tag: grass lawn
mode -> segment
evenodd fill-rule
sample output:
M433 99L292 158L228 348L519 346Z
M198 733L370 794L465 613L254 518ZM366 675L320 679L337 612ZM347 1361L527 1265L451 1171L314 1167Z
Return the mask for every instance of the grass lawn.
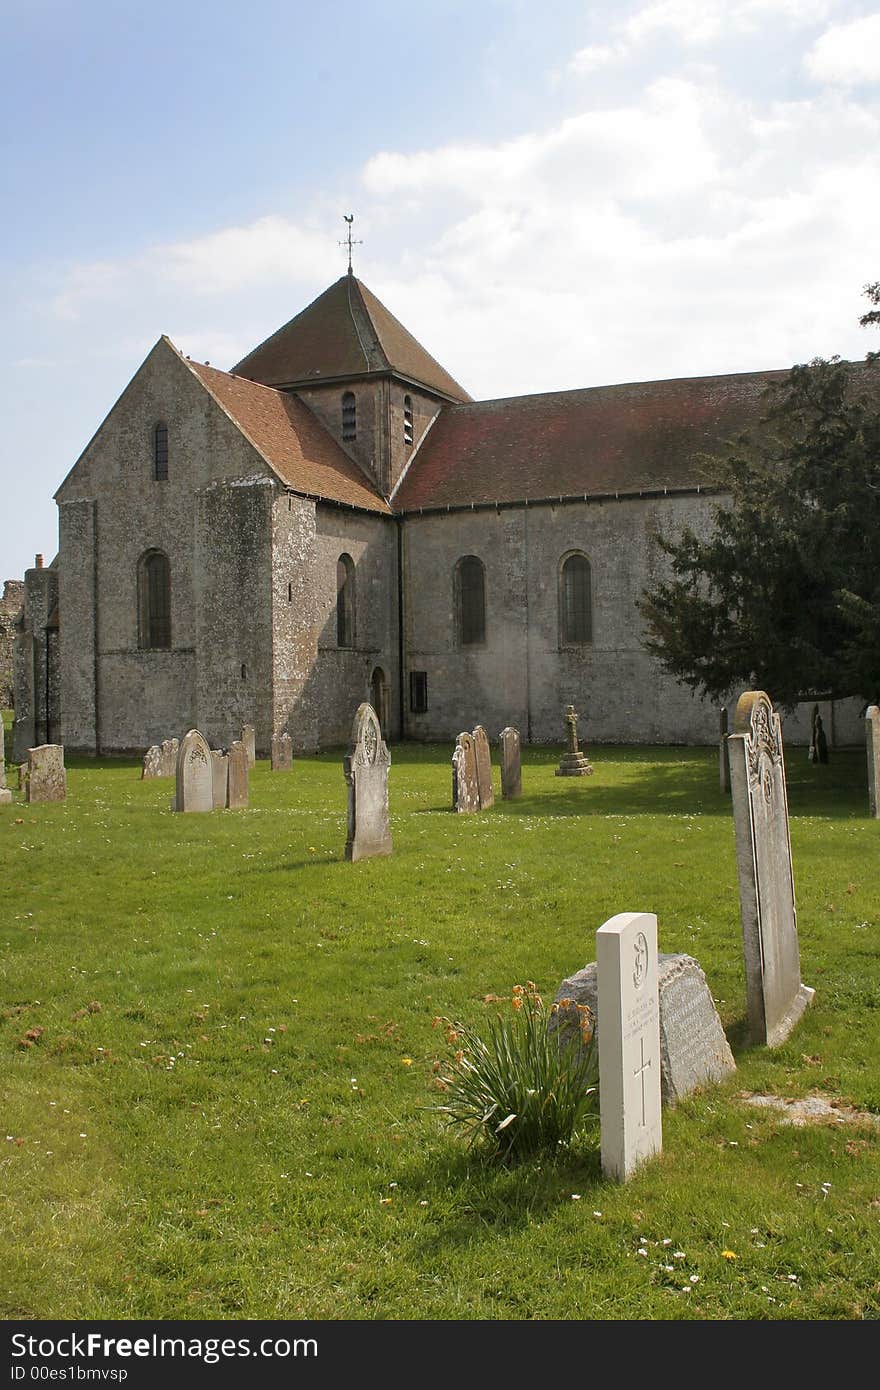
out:
M804 748L788 749L789 797L803 977L817 997L791 1038L775 1052L746 1046L744 977L730 799L720 793L715 749L592 747L593 778L556 779L560 749L524 749L523 800L501 803L486 813L458 817L450 811L451 747L391 746L392 858L345 863L346 796L340 751L296 760L290 774L252 769L250 810L172 815L172 780L142 781L135 760L70 760L65 804L0 807L1 1315L6 1319L859 1319L880 1314L880 1016L880 823L868 818L863 751L834 752L828 766L809 765ZM551 1000L561 979L594 958L596 927L627 909L657 912L660 950L693 954L703 967L738 1064L731 1080L664 1111L663 1152L623 1188L602 1181L595 1126L569 1153L499 1169L468 1153L428 1107L441 1102L434 1065L450 1053L438 1015L478 1025L513 984L532 979ZM871 1115L798 1128L742 1099L745 1092L828 1097Z

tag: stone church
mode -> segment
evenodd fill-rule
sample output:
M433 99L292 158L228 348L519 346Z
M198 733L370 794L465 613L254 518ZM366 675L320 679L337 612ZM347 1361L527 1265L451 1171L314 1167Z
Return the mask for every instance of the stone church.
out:
M783 371L647 382L475 401L351 271L228 371L190 359L161 337L58 489L59 549L53 563L28 570L17 636L14 758L41 741L61 742L70 753L131 753L197 726L214 745L227 744L252 722L259 752L284 730L303 752L346 743L357 704L369 698L388 740L449 740L480 722L493 738L513 723L527 742L562 743L564 705L579 709L582 742L714 743L720 711L665 675L644 648L637 599L662 571L655 533L708 527L720 494L707 488L702 459L759 417L763 389ZM858 710L850 703L820 709L833 742L859 741ZM795 718L790 728L807 741L808 721Z

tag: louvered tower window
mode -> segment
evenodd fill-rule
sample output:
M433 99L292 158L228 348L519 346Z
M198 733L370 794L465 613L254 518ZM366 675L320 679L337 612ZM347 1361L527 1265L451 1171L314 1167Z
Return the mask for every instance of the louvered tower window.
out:
M412 400L408 394L404 396L403 428L404 446L411 447L413 443L413 419Z
M342 437L344 441L355 441L357 433L356 416L356 400L353 392L345 392L342 397Z
M168 427L164 422L160 422L155 425L153 444L153 474L154 480L161 481L168 480Z

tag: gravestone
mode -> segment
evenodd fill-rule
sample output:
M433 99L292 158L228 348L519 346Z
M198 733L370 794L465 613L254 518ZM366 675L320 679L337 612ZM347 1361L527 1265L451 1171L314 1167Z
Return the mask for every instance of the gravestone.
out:
M702 969L696 960L687 955L658 953L658 977L661 1097L663 1104L671 1105L700 1087L720 1082L737 1068ZM587 1005L593 1017L594 1033L597 1037L600 1027L597 968L595 961L562 982L556 994L557 1006L569 999L570 1007L560 1008L551 1020L551 1029L557 1029L570 1046L582 1047L576 1005Z
M170 777L176 775L177 758L179 749L179 742L177 738L162 741L160 748L161 752L159 776Z
M26 793L28 774L28 763L25 761L17 765L18 775L18 788L21 793Z
M480 809L486 809L494 805L494 790L492 780L492 772L490 746L485 728L481 725L477 725L472 732L474 745L478 792Z
M880 708L874 704L867 708L865 716L865 729L868 779L869 813L874 818L880 817Z
M479 811L480 801L476 762L476 752L473 736L469 733L463 732L458 735L452 759L452 796L453 810L461 813Z
M228 790L228 756L224 750L211 750L212 772L212 791L213 809L222 809L227 806Z
M375 710L366 701L358 707L353 724L350 747L343 764L348 793L347 839L345 849L345 858L353 862L369 857L392 854L388 801L388 774L390 759Z
M727 746L728 726L728 712L726 707L722 707L719 716L719 767L720 789L722 793L730 793L730 774L729 751Z
M28 750L27 775L25 792L28 803L62 801L66 799L66 776L63 757L63 749L62 745L46 744Z
M596 933L598 999L603 1023L598 1035L601 1157L603 1175L615 1181L626 1182L637 1166L662 1149L660 1046L656 915L645 913L622 913L608 920Z
M278 735L273 736L271 747L271 760L270 765L272 771L278 771L291 770L293 761L292 748L292 740L289 733L285 732Z
M194 812L211 811L213 807L213 771L211 751L205 739L198 730L190 730L180 743L177 757L175 799L172 807L179 812Z
M237 740L231 744L227 755L228 779L227 806L231 809L247 809L249 805L249 763L247 751L243 741Z
M811 741L808 753L808 758L811 763L828 764L828 754L827 741L818 705L814 705L811 718Z
M577 732L578 715L573 705L567 705L564 712L564 718L567 734L567 748L556 771L556 776L578 776L591 775L594 769L585 755L580 752L578 743Z
M728 738L745 967L749 1031L753 1043L776 1046L785 1040L812 999L815 991L801 983L798 939L781 726L768 695L761 691L744 692L736 707L733 732Z
M6 781L5 762L5 730L1 717L0 719L0 804L8 804L12 802L12 793L7 787Z
M499 735L500 747L501 789L502 799L518 799L522 793L520 737L518 729L512 726L506 726Z
M249 767L255 766L255 731L253 726L249 724L245 724L242 728L240 740L245 748Z
M141 775L142 779L162 777L162 751L160 745L154 745L147 749L143 756L142 771Z

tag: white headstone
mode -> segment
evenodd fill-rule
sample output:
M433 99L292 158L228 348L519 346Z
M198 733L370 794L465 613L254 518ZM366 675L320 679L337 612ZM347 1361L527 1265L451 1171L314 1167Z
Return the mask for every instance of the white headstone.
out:
M660 1039L657 944L657 918L652 913L620 913L608 921L596 932L596 956L601 1027L599 1031L599 1074L601 1157L603 1174L616 1182L626 1182L637 1166L662 1149Z
M156 778L162 776L162 751L160 745L153 745L148 748L143 756L141 779Z
M176 791L174 809L181 812L211 811L214 805L213 784L213 768L210 748L199 730L190 730L179 744L176 774Z
M786 786L780 721L767 694L761 691L747 691L738 699L733 732L728 738L745 967L749 1031L753 1043L774 1046L784 1042L816 992L801 982Z
M869 803L869 813L874 818L880 817L880 709L874 704L866 709L865 724Z
M350 748L343 765L348 791L347 839L345 849L346 859L353 862L364 858L392 854L388 801L388 776L390 756L382 737L378 718L372 706L365 702L358 707L353 724Z

